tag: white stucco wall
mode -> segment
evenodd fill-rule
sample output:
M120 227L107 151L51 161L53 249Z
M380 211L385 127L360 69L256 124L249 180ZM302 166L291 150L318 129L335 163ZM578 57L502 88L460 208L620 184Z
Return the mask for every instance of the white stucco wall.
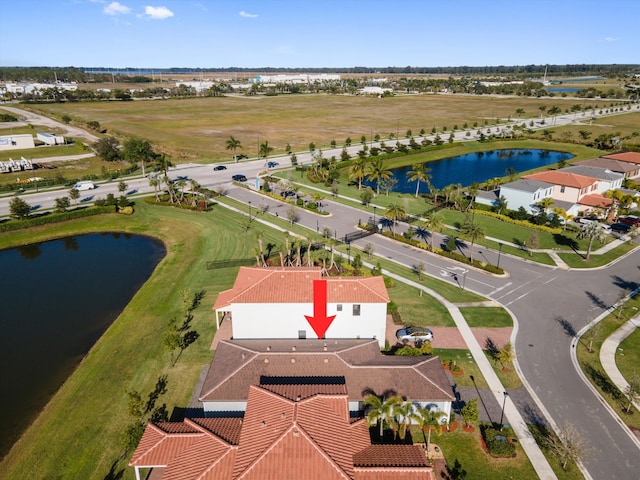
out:
M203 404L203 408L205 413L219 412L242 412L246 411L247 401L227 402L209 402L205 401Z
M253 304L243 303L232 305L232 334L234 339L298 339L300 331L304 331L307 339L316 339L316 335L304 315L313 316L313 304L309 303L297 304ZM384 346L386 323L386 303L370 304L360 304L360 316L353 316L353 304L342 304L342 311L338 311L337 304L327 304L327 315L337 315L325 334L325 338L376 338L381 346Z

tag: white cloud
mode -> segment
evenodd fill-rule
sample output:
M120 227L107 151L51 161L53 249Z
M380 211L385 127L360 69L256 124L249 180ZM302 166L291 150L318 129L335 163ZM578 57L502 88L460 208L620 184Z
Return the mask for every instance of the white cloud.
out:
M607 42L612 42L616 41L616 38L610 37L606 37L603 39Z
M117 2L111 2L110 4L104 7L103 12L108 15L112 15L113 16L121 14L128 14L131 10L130 8Z
M157 7L149 6L145 6L145 11L143 16L151 19L158 20L169 18L174 16L173 12L167 8L163 6Z
M251 14L247 12L243 11L240 11L239 14L241 17L248 18L256 18L260 15L256 14Z

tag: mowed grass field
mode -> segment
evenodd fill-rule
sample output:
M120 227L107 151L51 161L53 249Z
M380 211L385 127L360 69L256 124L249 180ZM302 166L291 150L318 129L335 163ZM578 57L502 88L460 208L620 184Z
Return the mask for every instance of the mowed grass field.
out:
M578 103L586 108L594 104L605 106L605 101L575 99L452 95L409 95L383 98L335 95L284 95L272 97L254 96L205 97L179 100L152 100L124 102L96 102L64 104L29 105L28 108L59 118L65 114L70 116L74 124L83 125L90 121L98 121L108 134L124 137L132 136L148 140L175 161L195 160L209 162L232 159L232 152L226 150L226 142L231 135L241 141L243 148L236 153L256 157L259 143L266 141L274 148L274 154L284 153L287 142L294 151L306 151L312 141L319 148L327 148L333 139L341 146L349 136L355 145L363 135L369 139L377 134L384 139L392 133L404 137L408 129L416 136L423 127L429 133L434 126L440 132L445 126L449 132L456 125L461 129L466 122L470 128L476 123L481 126L485 121L492 125L496 119L516 118L516 110L522 108L525 112L521 119L540 116L539 106L558 105L563 111Z

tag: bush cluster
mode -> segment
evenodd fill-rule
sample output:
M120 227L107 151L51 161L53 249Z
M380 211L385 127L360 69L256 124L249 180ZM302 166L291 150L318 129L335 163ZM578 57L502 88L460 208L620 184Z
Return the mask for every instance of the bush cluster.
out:
M505 215L494 212L476 209L475 212L477 214L491 217L496 218L507 223L523 226L540 230L545 232L552 233L560 233L562 228L554 228L549 226L543 225L539 225L530 221L526 220L522 220Z
M115 213L114 206L96 206L94 207L79 208L72 210L59 213L46 213L41 215L35 216L20 220L11 219L0 224L0 232L5 232L42 225L50 223L55 223L73 219L86 217L108 213Z
M488 450L491 455L497 457L515 457L515 444L507 441L504 433L492 427L485 427L482 433Z

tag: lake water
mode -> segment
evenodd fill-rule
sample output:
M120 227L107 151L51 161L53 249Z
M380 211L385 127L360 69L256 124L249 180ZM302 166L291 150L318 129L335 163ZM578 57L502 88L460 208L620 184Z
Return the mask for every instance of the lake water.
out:
M574 93L583 90L582 88L568 87L547 87L544 89L548 92L557 93Z
M29 425L98 339L116 318L141 286L148 278L165 254L164 246L152 238L125 234L110 233L79 236L0 251L0 302L2 306L0 320L0 384L4 393L0 398L0 457L4 456L25 428Z
M568 160L574 156L566 152L532 149L506 149L472 153L425 163L427 167L431 169L431 184L440 189L447 185L459 183L464 186L471 185L474 181L480 183L495 177L504 177L508 168L513 168L519 173L543 166L554 164L561 160ZM393 169L393 178L398 180L392 191L403 193L414 193L416 189L416 182L408 182L407 173L413 169L412 165ZM427 188L421 181L420 192L426 194ZM363 182L375 189L375 182Z

